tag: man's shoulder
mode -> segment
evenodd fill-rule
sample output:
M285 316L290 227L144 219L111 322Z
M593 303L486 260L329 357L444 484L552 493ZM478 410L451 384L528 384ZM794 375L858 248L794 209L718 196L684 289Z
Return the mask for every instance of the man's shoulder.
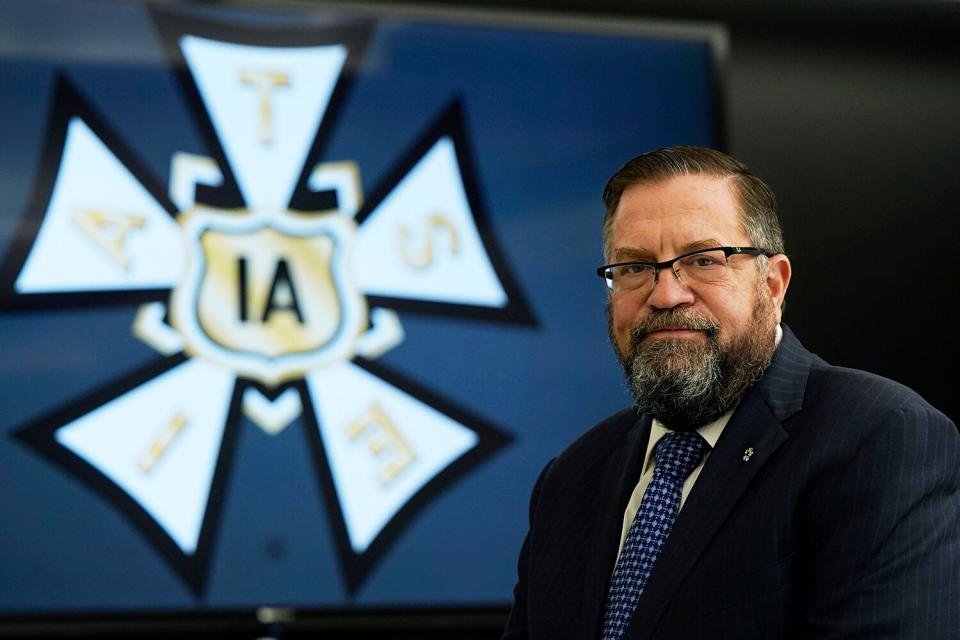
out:
M828 416L863 424L876 424L883 418L895 413L923 414L935 420L951 424L950 420L931 405L915 391L903 384L881 375L858 369L835 365L806 350L786 326L782 347L768 373L773 373L770 382L761 385L763 395L772 403L788 401L795 410L801 410L799 416L823 418ZM792 409L786 415L794 415Z
M609 497L609 492L614 488L611 482L616 480L628 458L631 448L642 434L642 425L636 409L628 407L602 420L582 434L545 466L534 489L533 500L538 519L556 522L569 522L595 519L599 504Z
M802 410L797 416L798 422L788 421L784 425L788 431L794 431L794 425L803 425L804 432L812 428L834 447L839 438L858 448L871 439L913 445L930 437L943 438L954 446L960 437L956 425L914 390L899 382L871 372L828 364L818 359L811 367Z
M914 390L895 380L868 371L828 364L818 359L811 368L807 399L811 403L828 405L832 411L844 413L862 413L873 414L894 411L911 411L941 413Z
M635 407L627 407L605 418L591 427L563 450L552 463L551 469L554 473L576 469L584 470L605 464L613 453L622 454L629 440L632 430L639 428L641 419Z

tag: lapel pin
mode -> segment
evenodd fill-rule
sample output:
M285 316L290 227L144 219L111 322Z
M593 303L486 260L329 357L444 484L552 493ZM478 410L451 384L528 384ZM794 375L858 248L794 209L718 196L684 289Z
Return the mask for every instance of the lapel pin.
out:
M742 461L744 462L748 462L754 454L754 450L752 447L748 447L744 452L742 457Z

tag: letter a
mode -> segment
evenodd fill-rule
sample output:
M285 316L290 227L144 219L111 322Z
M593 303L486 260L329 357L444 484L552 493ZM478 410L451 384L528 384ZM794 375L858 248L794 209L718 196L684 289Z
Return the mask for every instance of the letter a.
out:
M113 215L94 210L79 210L74 212L73 221L83 232L125 270L129 267L131 257L124 252L124 244L128 233L133 229L143 227L146 221L142 216L132 215Z
M295 312L298 320L302 324L305 322L297 300L297 295L291 279L288 265L286 260L282 258L278 260L277 266L267 299L262 318L262 322L266 323L269 319L269 316L276 310L288 309ZM287 300L281 302L277 302L278 292L278 288L281 284L285 286L283 290L287 293Z

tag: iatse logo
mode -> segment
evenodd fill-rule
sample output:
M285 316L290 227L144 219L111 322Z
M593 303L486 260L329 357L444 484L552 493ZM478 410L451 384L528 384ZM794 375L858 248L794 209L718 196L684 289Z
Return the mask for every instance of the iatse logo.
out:
M358 69L374 24L345 23L327 31L251 32L154 13L172 64L211 154L175 153L167 188L157 184L138 157L65 78L58 79L42 167L15 246L4 265L7 308L73 308L101 303L137 305L132 332L161 355L157 361L19 428L15 435L112 501L152 541L196 594L203 593L238 423L243 415L272 436L298 421L308 429L314 449L318 481L336 509L332 514L346 587L353 592L405 522L434 493L509 441L502 431L375 361L405 339L400 314L406 309L530 324L534 322L485 224L458 103L447 105L367 200L361 188L360 167L349 158L321 161L351 78L343 69Z

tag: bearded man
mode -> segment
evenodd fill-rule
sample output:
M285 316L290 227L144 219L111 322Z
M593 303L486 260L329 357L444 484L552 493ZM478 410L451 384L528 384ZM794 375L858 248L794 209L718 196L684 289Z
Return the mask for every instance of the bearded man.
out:
M805 349L781 320L791 273L771 189L734 158L703 147L664 148L634 158L611 178L604 191L603 241L607 264L597 270L607 285L610 338L636 403L595 426L544 467L532 493L529 531L520 554L515 600L503 638L577 639L704 638L960 638L960 435L952 422L908 388L869 373L832 366Z

